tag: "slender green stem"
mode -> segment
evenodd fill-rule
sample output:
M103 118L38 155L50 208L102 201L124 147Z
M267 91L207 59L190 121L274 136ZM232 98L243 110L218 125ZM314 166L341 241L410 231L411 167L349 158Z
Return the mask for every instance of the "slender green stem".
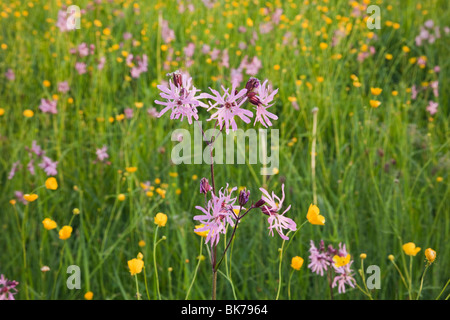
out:
M280 254L279 268L278 273L279 271L279 280L277 293L276 300L280 299L279 298L280 293L282 284L282 272L281 274L282 265L283 251L284 245L286 241L287 240L283 240L282 246L279 250ZM286 234L286 236L288 235L290 231Z
M142 300L141 299L139 291L139 287L138 283L137 274L135 274L136 290L136 295L138 300Z
M292 268L290 275L288 283L288 299L291 300L291 293L290 289L291 285L291 279L293 275L294 271Z
M444 292L448 285L449 285L450 281L450 279L449 279L444 287L436 299L437 300L439 299Z
M428 268L430 265L428 262L423 273L421 280L421 282L418 294L416 300L419 300L423 286L423 284L424 278L428 269Z
M405 279L401 271L397 265L392 259L391 261L401 277L403 283L406 289L409 289Z
M410 256L410 260L409 275L409 299L412 300L412 256Z
M200 250L198 262L195 270L194 275L192 279L191 283L187 292L185 300L188 300L189 296L190 293L197 276L198 271L201 261L203 242L203 238L201 238L200 243Z
M155 273L155 279L157 290L158 299L161 300L160 290L159 287L159 280L157 268L156 259L156 247L159 241L157 242L156 240L159 227L160 226L156 226L154 237L153 248L153 258Z
M144 267L144 279L146 292L148 300L151 300L150 297L148 289L148 287L146 274L145 265Z

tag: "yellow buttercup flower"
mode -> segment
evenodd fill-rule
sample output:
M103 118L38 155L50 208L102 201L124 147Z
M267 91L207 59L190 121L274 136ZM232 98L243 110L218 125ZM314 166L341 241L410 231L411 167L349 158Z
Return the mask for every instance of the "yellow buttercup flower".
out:
M300 270L304 262L304 259L298 256L296 256L292 258L291 263L291 267L296 270Z
M166 224L168 219L166 214L160 212L159 214L158 212L154 219L154 223L158 225L160 227L164 227Z
M36 194L25 194L23 197L26 201L31 202L35 201L38 197L38 195Z
M416 247L416 245L412 242L411 242L404 244L402 247L405 253L406 254L410 256L416 256L416 255L421 249L420 247Z
M143 260L143 256L144 257L142 253L140 251L137 256L137 259L142 260Z
M73 230L74 229L70 226L64 226L60 229L59 233L59 237L61 240L65 240L69 238L70 238L71 234Z
M320 45L319 45L322 50L325 50L328 46L328 44L323 42L321 42Z
M381 94L382 90L381 88L371 88L371 92L372 94L377 96L377 95Z
M92 300L93 298L93 292L90 291L88 292L84 295L84 297L87 301L88 300Z
M138 244L139 247L144 247L146 244L147 243L143 240L140 240Z
M50 81L46 80L45 81L44 79L43 84L45 87L50 87L51 83Z
M132 173L136 172L137 171L137 167L127 167L126 170L127 172Z
M433 263L435 261L436 257L436 251L432 250L434 249L428 248L425 251L425 256L429 264Z
M334 256L333 259L334 262L336 267L341 267L346 265L350 262L350 258L352 257L348 253L346 257L341 257L337 255Z
M47 179L45 183L46 188L52 190L57 190L58 186L57 180L53 177L51 177Z
M124 194L119 194L117 198L119 201L124 201L126 197Z
M0 108L0 116L4 115L5 111L3 108Z
M196 231L194 230L195 233L200 236L206 238L209 233L209 230L201 231ZM204 224L202 224L195 226L195 229L199 229L204 227Z
M55 229L57 226L56 222L49 218L45 218L42 222L43 225L45 229L50 230Z
M142 270L144 266L144 261L140 259L135 258L133 259L128 261L128 265L131 275L133 276L137 274L141 273Z
M325 217L319 214L320 212L319 208L315 205L311 204L308 210L307 217L308 220L311 224L316 225L324 225L325 223Z
M370 100L369 102L371 107L374 108L378 108L381 104L381 102L377 100Z
M28 109L26 109L25 111L24 109L23 115L28 118L30 118L34 116L34 112L32 110Z

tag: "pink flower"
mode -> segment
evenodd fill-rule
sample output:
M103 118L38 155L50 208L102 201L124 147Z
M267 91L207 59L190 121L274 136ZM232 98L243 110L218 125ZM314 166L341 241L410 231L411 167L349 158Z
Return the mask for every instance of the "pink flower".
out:
M139 78L140 74L146 72L147 72L148 64L148 59L147 55L143 54L142 57L143 58L137 57L137 67L133 67L131 70L131 76L134 78Z
M173 119L179 119L181 116L181 122L185 116L188 120L189 124L192 124L192 118L198 121L198 114L197 107L207 107L207 105L198 100L203 98L203 95L195 95L201 90L197 90L192 84L192 78L177 72L173 73L174 82L172 82L172 78L169 82L169 87L162 85L158 85L157 87L160 91L161 89L160 96L168 101L161 101L155 100L155 103L165 106L160 112L158 117L160 117L169 110L172 110L170 118Z
M0 300L15 300L14 296L17 292L16 286L19 284L17 281L11 281L5 278L3 274L0 277Z
M282 186L282 197L281 199L272 192L272 196L263 188L259 188L263 195L260 199L266 202L262 207L262 212L270 217L268 218L269 226L269 232L273 237L274 233L274 228L283 240L289 240L289 238L283 234L283 229L288 229L294 231L297 229L296 224L293 220L284 216L285 213L290 210L291 206L290 204L283 213L279 214L281 210L284 200L285 196L284 189L284 183Z
M133 109L129 108L126 108L124 111L125 116L128 120L129 119L133 117Z
M47 175L48 176L56 176L57 174L57 166L58 162L54 162L49 158L45 156L43 156L43 160L42 161L39 165L45 172Z
M324 271L327 271L331 263L332 263L330 255L326 252L325 251L323 240L321 241L320 245L320 249L316 248L313 241L311 239L310 246L310 254L309 258L310 262L308 266L311 270L313 272L317 274L322 276L324 275Z
M184 49L185 56L188 58L190 58L194 55L195 51L195 44L193 43L189 43Z
M211 247L216 246L220 239L220 234L226 234L226 225L227 221L229 221L231 213L229 210L224 210L225 205L225 197L217 197L212 194L212 199L208 201L207 208L196 206L196 208L204 213L204 215L200 215L194 216L194 220L198 221L204 225L204 227L195 229L198 232L209 231L205 241L206 243L210 242Z
M355 286L356 282L352 275L353 273L350 267L353 262L354 261L350 261L349 263L341 267L337 268L335 268L335 272L339 275L336 275L334 279L332 284L332 288L336 287L338 284L338 292L341 293L345 293L345 285L348 285L355 289Z
M174 40L175 40L175 34L173 30L169 28L169 22L163 19L162 18L161 32L162 38L165 43L169 43Z
M233 69L232 67L231 72L231 82L233 86L238 87L243 80L242 70L241 68Z
M247 89L243 89L237 93L236 86L233 85L232 89L225 89L222 85L222 89L225 95L221 96L219 92L210 88L211 92L215 95L203 94L203 98L208 98L214 101L216 103L210 104L209 111L213 108L218 110L207 120L209 121L215 119L218 121L221 130L225 127L227 135L229 132L230 125L234 131L237 130L237 125L234 119L235 116L237 116L246 123L250 123L249 117L253 116L252 112L248 110L240 108L247 98L245 96L247 92Z
M14 71L10 68L6 71L8 72L5 72L5 77L10 81L14 81L15 79L15 75Z
M87 44L83 42L84 43L81 43L78 47L78 52L81 57L84 57L89 55L89 48Z
M427 107L426 106L426 110L431 114L429 115L435 115L433 114L437 113L438 105L438 103L433 101L429 101L429 103Z
M45 154L45 151L38 145L37 144L35 140L33 140L31 149L29 150L37 156L40 157Z
M15 161L17 162L14 162L8 176L8 180L11 180L14 176L17 171L19 171L19 170L21 166L20 161Z
M77 70L78 74L82 75L83 74L87 72L87 67L85 63L81 62L77 62L75 65L75 69Z
M97 148L96 151L97 159L101 162L102 162L106 159L110 157L109 156L107 152L107 146L105 145L101 148Z
M58 91L64 93L68 92L70 89L70 88L67 81L63 81L65 82L59 82L58 85Z
M267 84L268 80L265 80L263 84L257 87L257 92L256 97L258 98L259 102L256 108L256 113L254 125L259 121L264 127L272 126L270 119L277 120L278 118L276 115L266 110L274 104L270 104L273 100L274 96L278 93L278 89L274 90L273 92L269 94L270 88Z
M103 55L99 60L97 67L98 70L102 70L104 67L106 60L106 59Z
M439 90L438 92L439 86L439 81L433 81L430 83L430 87L433 89L433 93L435 97L438 97L439 95Z
M132 34L129 32L125 32L123 35L123 39L126 40L128 40L132 38Z
M51 101L46 99L41 99L41 103L39 107L40 110L45 113L57 114L58 113L56 108L57 106L57 101L55 100Z

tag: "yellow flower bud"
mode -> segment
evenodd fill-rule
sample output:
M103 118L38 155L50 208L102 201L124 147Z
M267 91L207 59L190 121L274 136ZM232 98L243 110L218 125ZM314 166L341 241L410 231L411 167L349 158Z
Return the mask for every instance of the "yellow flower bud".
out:
M435 251L432 249L431 248L427 248L425 251L425 256L427 260L430 264L434 262L436 258L436 251Z
M298 256L296 256L292 258L291 263L291 267L296 270L300 270L304 262L304 259Z

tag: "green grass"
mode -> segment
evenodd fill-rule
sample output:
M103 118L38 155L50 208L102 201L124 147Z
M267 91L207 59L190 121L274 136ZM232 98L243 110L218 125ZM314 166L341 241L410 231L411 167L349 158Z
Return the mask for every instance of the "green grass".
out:
M191 129L186 122L170 121L167 115L159 119L150 118L146 111L160 95L156 86L167 72L185 68L183 49L190 41L196 45L193 65L188 69L196 87L205 91L210 87L230 86L230 71L200 52L203 44L230 52L230 67L237 68L245 55L258 57L263 62L257 78L269 79L279 91L274 108L279 117L273 128L280 129L280 166L278 175L264 177L259 174L260 165L216 165L216 186L247 186L256 202L261 185L280 194L282 182L286 187L286 203L293 205L288 214L299 225L305 221L308 208L313 201L310 155L312 139L312 108L318 106L316 174L318 205L326 220L325 226L304 225L283 254L280 299L287 299L291 258L298 255L306 259L302 269L291 278L291 299L330 299L326 280L307 269L310 239L335 245L344 242L355 261L353 267L356 273L360 265L359 253L368 253L364 265L378 265L381 269L381 289L372 293L375 299L408 299L408 292L387 256L392 253L400 267L409 267L409 259L402 254L402 244L410 241L423 248L413 260L413 290L417 292L425 263L424 250L430 247L437 251L437 260L427 272L421 298L435 299L449 278L450 253L448 239L450 233L448 103L449 36L443 31L449 11L447 1L422 1L420 10L413 1L394 1L390 11L387 3L380 3L382 29L373 31L378 39L369 40L377 52L363 62L357 62L357 55L369 32L364 23L350 16L351 6L345 1L313 1L309 4L292 1L249 1L236 7L229 1L221 1L211 10L200 1L192 1L196 11L178 14L176 1L141 2L139 14L133 11L133 2L116 1L96 6L83 16L80 30L63 34L54 26L60 5L38 1L1 2L0 11L9 12L7 18L0 16L0 42L8 46L0 51L0 106L5 112L0 117L0 273L19 282L18 299L82 299L86 291L94 291L94 299L135 299L136 282L129 272L126 262L143 252L150 299L157 299L153 243L156 226L152 220L158 211L169 216L167 225L159 229L157 238L167 237L158 245L155 253L161 299L185 299L195 272L202 239L193 233L195 206L203 204L203 196L197 192L200 177L209 177L209 165L171 165L171 132L178 128ZM256 210L243 219L228 257L218 276L218 299L276 299L279 281L279 250L283 239L268 236L266 217ZM30 175L26 169L29 157L25 147L30 147L34 139L58 163L58 191L45 190L46 174L36 166L36 175ZM256 31L265 20L259 9L269 4L273 9L282 6L288 22L281 21L269 34L259 34L254 46L249 44L253 33L245 22L251 17ZM189 299L209 299L211 274L207 250L204 244L201 251L206 259L200 263ZM164 66L169 51L161 51L158 11L175 32L176 38L169 46L179 60L166 71ZM120 51L149 56L149 69L138 79L125 80L130 74ZM82 43L95 44L95 54L83 59L92 69L88 74L78 75L74 67L77 58L68 51ZM418 47L413 41L428 18L441 28L441 38L434 43ZM138 183L158 178L168 184L166 197L147 197ZM70 239L61 241L56 230L46 231L40 222L49 216L61 226L70 224L74 230ZM422 82L439 80L439 99L434 98L430 89L423 90L414 101L407 89ZM82 290L68 290L66 268L74 264L81 267ZM38 188L39 199L27 205L9 203L17 189L29 193ZM58 115L43 114L38 108L41 98L50 98L58 94ZM350 22L354 28L334 47L330 46L334 31ZM111 165L94 164L95 150L107 144ZM127 106L134 109L134 118L110 123L107 119L122 113ZM439 101L439 107L431 122L426 108L429 100ZM339 299L366 299L357 289L335 297ZM427 56L427 66L423 69L409 62L409 58ZM16 160L24 166L12 180L8 180L9 171ZM283 37L288 30L299 40L298 45L283 44ZM71 89L66 95L57 93L57 83L67 80ZM121 37L128 30L139 43L136 47ZM16 81L9 81L2 75L9 67L15 71ZM140 293L147 299L143 274L138 274ZM102 72L96 69L96 60L104 55L107 61ZM378 98L370 94L371 87L380 87L384 90ZM32 109L35 114L31 119L21 115L25 109ZM381 100L379 108L370 108L369 99ZM125 167L138 167L136 173L124 174ZM386 26L386 21L399 22L400 29ZM352 73L358 77L361 87L353 87ZM337 22L336 15L350 18L348 22ZM299 111L291 106L292 97L297 99ZM39 269L45 264L52 270L44 274ZM244 51L237 48L241 41L249 45ZM125 43L120 50L108 50L121 42ZM119 193L127 195L124 202L116 200ZM435 65L440 65L440 73L429 72ZM237 30L242 24L248 28L245 34ZM321 41L329 44L326 50L319 49ZM112 31L109 37L101 33L107 27ZM328 26L323 18L324 14L333 20ZM144 102L144 108L137 109L134 102ZM94 19L101 20L103 27L93 25ZM48 89L41 84L45 80L52 82ZM72 215L73 208L80 208L80 215ZM393 60L385 60L385 53L393 54ZM146 242L145 248L137 246L140 239ZM200 118L206 119L207 111L200 111ZM409 54L402 51L404 44L410 48ZM84 9L88 1L80 1L79 6ZM329 12L318 11L326 5Z

